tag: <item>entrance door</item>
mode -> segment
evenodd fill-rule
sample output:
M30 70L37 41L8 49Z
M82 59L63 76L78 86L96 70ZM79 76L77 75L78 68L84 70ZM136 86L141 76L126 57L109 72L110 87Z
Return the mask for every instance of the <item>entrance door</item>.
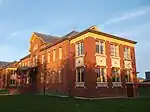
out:
M127 90L127 96L130 97L134 97L134 89L133 84L126 84Z

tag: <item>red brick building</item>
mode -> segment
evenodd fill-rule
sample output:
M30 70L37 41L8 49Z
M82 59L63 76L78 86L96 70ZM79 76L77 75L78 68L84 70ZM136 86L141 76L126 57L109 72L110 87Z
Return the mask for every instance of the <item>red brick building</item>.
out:
M100 31L96 26L93 26L81 32L73 31L68 34L61 37L52 36L34 32L31 37L30 44L29 55L26 56L19 61L19 68L25 69L32 68L36 68L37 72L35 74L35 78L34 80L37 92L42 92L46 91L48 93L53 93L65 95L81 96L88 97L105 97L124 96L128 95L133 96L137 96L137 88L136 83L137 85L136 71L135 50L135 46L136 42L131 40L105 33ZM33 80L31 77L28 72L24 72L24 74L29 74L25 77L32 79L32 81L28 79L28 84L32 82L33 84ZM25 85L27 80L24 81Z

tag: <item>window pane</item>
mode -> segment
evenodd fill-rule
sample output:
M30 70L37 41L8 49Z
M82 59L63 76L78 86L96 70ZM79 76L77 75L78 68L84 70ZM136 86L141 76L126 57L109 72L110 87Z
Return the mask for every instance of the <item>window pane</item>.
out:
M84 70L85 69L81 68L81 82L84 82Z
M78 54L76 55L80 55L80 44L79 43L77 44Z
M115 46L111 45L111 56L114 56L114 47Z
M115 45L115 57L118 57L118 47L119 46Z
M106 81L105 76L105 68L101 68L101 75L102 79L101 77L102 82L105 82Z
M77 69L77 82L80 82L80 69Z
M48 53L48 64L50 61L50 53Z
M82 41L81 46L81 55L84 54L84 46Z
M53 61L55 61L56 56L56 52L54 48L53 53Z
M101 68L101 75L104 76L105 74L105 69L103 68Z
M97 68L97 77L100 77L100 70L101 69Z
M112 71L112 81L115 82L120 82L120 74L119 69L113 68Z
M42 55L42 64L44 64L44 55Z
M60 46L59 51L59 60L63 59L62 58L62 48Z
M96 53L99 53L99 45L96 45Z
M127 58L128 56L128 50L126 46L124 49L124 58Z
M96 53L99 53L100 49L99 51L99 42L96 42Z
M104 54L104 43L102 42L100 42L100 54Z
M127 82L131 82L131 70L127 69L126 71L125 69L125 77Z

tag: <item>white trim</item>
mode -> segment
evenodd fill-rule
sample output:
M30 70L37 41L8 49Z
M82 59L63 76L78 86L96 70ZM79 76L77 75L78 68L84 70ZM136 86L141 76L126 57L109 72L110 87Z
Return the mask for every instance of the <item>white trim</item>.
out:
M112 82L113 86L111 87L122 87L122 82Z
M108 89L108 82L96 82L97 84L96 88L103 87L107 87Z
M53 49L52 55L53 61L54 63L56 60L56 49Z
M84 57L85 55L83 53L82 55L76 56L75 57L75 58Z
M121 60L120 56L116 57L114 56L110 56L111 59L117 59Z
M107 59L107 55L105 54L95 53L95 57L96 56L106 57Z
M134 82L126 82L126 84L134 84Z
M48 61L46 62L50 63L50 52L48 52L47 57L48 55L47 59Z
M76 88L85 88L85 82L76 82L75 85Z
M95 45L97 46L98 44L99 49L98 53L99 52L98 54L96 51L97 54L102 55L106 55L106 44L105 46L106 42L102 40L96 40ZM103 48L103 54L100 53L101 52L100 48L102 44ZM97 51L97 48L96 49Z

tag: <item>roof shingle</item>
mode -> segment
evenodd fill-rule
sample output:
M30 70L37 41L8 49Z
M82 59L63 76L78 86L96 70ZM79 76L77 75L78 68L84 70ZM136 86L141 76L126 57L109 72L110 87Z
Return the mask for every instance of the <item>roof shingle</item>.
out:
M59 37L58 37L50 35L40 33L34 32L35 35L39 37L46 43L52 43L52 44L59 40L61 38Z
M80 33L77 31L73 31L75 30L72 31L69 33L61 37L68 37L69 38L78 34Z
M2 67L6 66L10 63L12 62L8 62L0 61L0 67Z

